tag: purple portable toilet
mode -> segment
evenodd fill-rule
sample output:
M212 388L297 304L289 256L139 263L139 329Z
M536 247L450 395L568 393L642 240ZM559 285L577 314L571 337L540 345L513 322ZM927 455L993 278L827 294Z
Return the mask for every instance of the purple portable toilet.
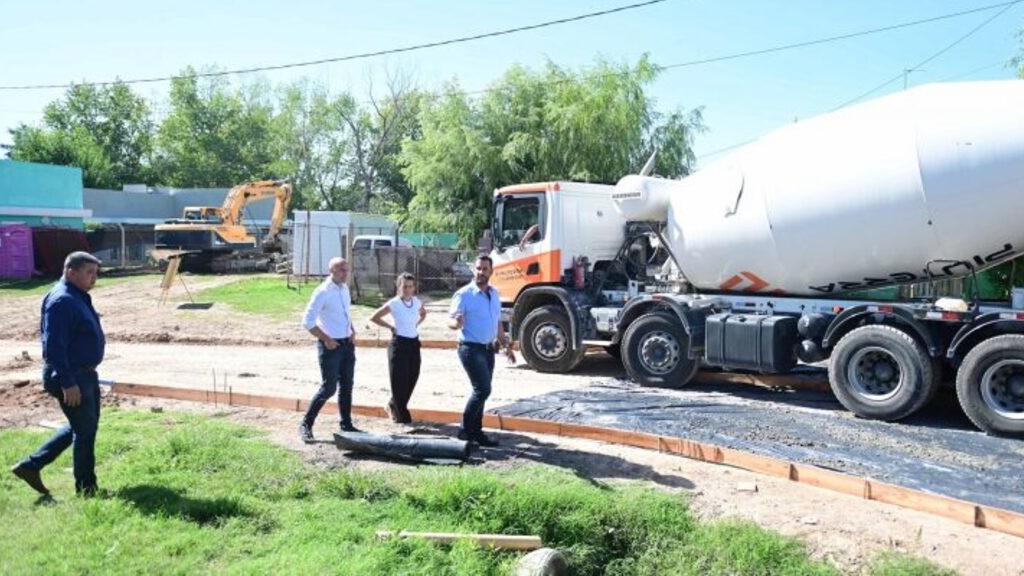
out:
M0 278L14 278L23 279L31 277L34 269L34 259L31 227L22 224L0 225Z

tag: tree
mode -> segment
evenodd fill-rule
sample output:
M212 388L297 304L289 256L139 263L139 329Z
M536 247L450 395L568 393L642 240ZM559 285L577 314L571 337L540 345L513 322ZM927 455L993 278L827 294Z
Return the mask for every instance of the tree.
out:
M643 88L655 79L659 69L644 56L635 66L616 66L600 60L592 68L573 73L549 62L542 72L534 73L515 65L475 103L454 84L434 101L423 105L420 115L421 135L406 140L401 153L403 172L416 194L410 209L413 223L425 230L457 230L463 243L470 246L487 224L492 190L505 184L563 179L609 183L637 170L657 147L660 151L655 171L670 178L687 174L694 160L691 145L694 134L703 128L699 108L688 113L678 110L665 115L658 112Z
M297 199L296 206L335 210L354 210L401 215L411 198L412 193L398 167L396 158L403 138L416 132L420 93L412 89L407 76L388 75L387 92L381 99L374 95L371 86L368 103L360 103L348 91L331 97L324 88L304 81L290 85L280 92L279 111L274 123L277 136L283 144L278 173L294 174Z
M52 102L45 107L42 127L35 127L22 124L11 131L13 142L8 155L16 160L82 167L84 186L96 188L119 188L125 183L146 182L149 175L148 161L152 151L153 122L145 99L133 93L129 86L118 82L108 86L86 84L74 85L67 90L63 99Z
M154 167L161 183L180 187L232 186L241 182L281 176L272 173L274 162L281 157L281 143L273 138L273 106L269 101L270 88L260 83L233 91L223 77L199 77L190 67L183 75L172 80L170 99L170 113L160 125L157 138L157 151Z
M396 167L395 158L400 151L402 139L416 131L416 121L421 94L412 89L410 76L402 74L388 74L386 81L386 96L381 100L374 96L371 83L368 105L364 106L351 102L337 108L338 114L347 127L352 139L351 155L348 160L349 170L353 187L358 190L359 196L355 207L357 211L368 212L375 208L381 211L402 206L411 198L411 193Z
M273 165L276 173L292 175L295 194L293 207L335 210L341 208L343 201L341 195L345 173L342 159L349 155L350 143L336 110L352 100L345 94L332 101L323 87L300 81L281 89L279 100L279 112L274 121L276 136L282 143L282 156Z
M463 92L455 85L449 85L436 101L425 106L420 115L420 138L407 140L403 145L401 153L402 172L416 194L410 203L408 224L423 231L455 231L465 242L470 242L486 225L490 201L487 193L482 193L497 177L488 176L488 172L500 172L504 165L497 150L483 142L481 132L475 124L478 120L478 115Z

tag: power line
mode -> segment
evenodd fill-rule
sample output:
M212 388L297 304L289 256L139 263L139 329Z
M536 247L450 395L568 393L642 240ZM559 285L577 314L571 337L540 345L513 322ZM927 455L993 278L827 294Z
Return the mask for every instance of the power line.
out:
M855 38L863 36L929 24L942 20L1000 8L1005 8L987 20L982 25L987 24L1022 0L1014 0L1010 2L1006 2L925 18L888 26L811 40L741 52L688 61L657 67L661 70L667 70L718 63L722 61L789 50ZM466 93L470 95L490 92L491 88L485 88ZM608 76L621 76L634 73L630 72L612 72ZM914 68L922 67L930 59ZM728 151L736 147L729 147ZM975 33L976 29L968 35ZM944 49L950 49L951 45Z
M900 28L969 14L999 8L1003 8L999 12L987 19L953 42L914 66L903 70L897 75L866 92L832 109L832 111L838 110L875 92L904 77L906 73L914 71L951 49L1003 14L1015 5L1024 0L1014 0L1009 2L942 16L856 33L781 47L757 51L751 54L759 54L794 47L801 47L814 44ZM740 147L753 142L756 138L739 143L719 148L701 155L698 160L708 158ZM950 80L994 67L999 63L985 66L946 80ZM734 56L711 59L715 61L739 56Z
M695 66L789 50L855 38L934 22L992 10L998 8L1005 9L981 25L986 24L1000 15L1014 5L1024 0L1011 1L968 10L871 29L795 43L697 60L659 66L659 69L664 70ZM485 94L494 90L489 88L467 92L467 95ZM607 73L606 76L619 76L632 74L632 71ZM917 65L921 66L930 59ZM736 147L731 146L721 151Z
M467 42L553 26L649 6L667 0L650 0L648 1L541 23L446 40L372 52L294 63L221 71L197 73L196 77L214 77L312 66L321 64L355 60L420 50ZM846 34L768 48L661 66L662 70L700 65L788 50L832 42L924 24L1014 5L1022 0L991 5L954 13ZM128 84L157 83L171 80L177 76L159 77L114 81L35 85L0 86L2 91L57 89L65 89L77 85L107 86L117 83Z
M270 71L347 61L415 51L507 35L573 22L645 7L667 1L665 0L649 0L646 1L595 12L518 27L410 46L302 62L223 71L198 73L196 77L212 77ZM77 85L105 86L119 83L128 85L169 81L178 76L163 76L159 77L114 81L40 85L0 86L0 90L24 90L65 89Z
M970 76L991 69L998 67L1009 67L1006 61L1000 61L976 68L969 71L957 73L957 74L940 79L939 82L947 82L956 80Z
M1012 1L939 16L846 34L779 46L691 61L663 66L664 69L694 66L788 50L832 42L909 27L958 17L1003 7L1004 10L991 19L997 17L1008 9L1023 0L1014 0Z
M964 72L961 72L938 80L938 82L949 82L973 75L983 71L1002 66L1006 66L1006 62L996 62ZM742 142L718 148L701 154L697 159L699 160L708 158L733 150L751 143L757 140L757 138L752 138Z
M971 36L990 23L1002 15L1015 5L1024 0L1015 0L1008 3L998 12L978 25L962 36L932 55L913 66L902 71L897 75L867 91L847 101L832 109L834 111L860 100L880 90L904 77L906 73L914 71L943 54Z

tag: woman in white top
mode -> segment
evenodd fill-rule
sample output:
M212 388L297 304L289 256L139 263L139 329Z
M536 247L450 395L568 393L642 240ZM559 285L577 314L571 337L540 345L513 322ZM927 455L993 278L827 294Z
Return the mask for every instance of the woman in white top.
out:
M391 331L393 335L388 347L388 362L392 396L386 408L389 415L395 423L412 423L411 415L408 409L408 403L418 380L421 363L420 345L418 327L425 317L426 313L421 301L415 296L416 290L415 277L410 273L406 272L399 275L396 280L396 295L375 311L370 320L374 323ZM390 316L391 322L384 321L386 316Z

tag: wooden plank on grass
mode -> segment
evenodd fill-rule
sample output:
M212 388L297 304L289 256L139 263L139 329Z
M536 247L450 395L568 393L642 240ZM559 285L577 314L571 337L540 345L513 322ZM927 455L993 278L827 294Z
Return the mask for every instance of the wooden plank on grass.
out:
M403 531L396 533L385 530L377 531L377 536L381 538L397 537L402 538L417 538L442 543L450 543L461 540L470 540L480 547L515 550L533 550L543 547L540 536L527 535L475 534L436 532L423 532Z

